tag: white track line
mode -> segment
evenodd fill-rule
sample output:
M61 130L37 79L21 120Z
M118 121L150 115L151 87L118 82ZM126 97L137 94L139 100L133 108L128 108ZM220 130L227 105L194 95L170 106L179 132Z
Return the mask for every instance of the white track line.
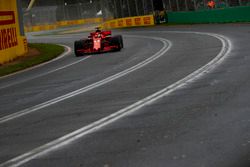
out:
M222 48L220 52L214 59L204 66L182 79L171 85L143 99L133 104L110 115L77 130L69 134L55 140L44 145L34 149L31 151L21 155L6 162L0 165L0 167L17 167L30 161L33 159L46 154L59 148L69 144L78 139L103 127L114 122L115 121L136 111L147 105L149 105L163 97L168 95L173 92L185 86L201 77L211 71L221 63L224 59L228 57L230 52L232 48L231 41L227 38L223 36L215 34L209 33L196 33L196 34L213 36L218 39L222 42ZM179 32L180 33L186 33L184 32Z
M38 110L49 106L59 102L78 95L84 93L93 89L99 87L112 81L122 77L143 67L154 61L159 58L163 55L170 49L172 45L171 42L165 39L161 38L154 37L138 36L130 36L132 37L143 38L147 38L161 41L164 45L161 49L161 50L156 53L152 56L136 65L116 74L111 76L107 78L87 86L74 91L69 93L53 99L37 105L23 110L17 112L0 118L0 124L20 117L34 112Z
M66 51L63 53L58 57L49 61L42 63L26 69L10 74L2 77L0 77L0 79L9 77L17 74L31 70L45 65L58 60L66 56L72 52L72 49L68 46L60 44L59 45L64 47L65 49L66 47ZM0 87L0 89L1 89L6 87ZM8 87L10 86L5 86Z
M47 75L55 72L66 68L81 62L89 58L90 58L90 56L86 56L88 57L85 57L77 61L66 65L50 71L40 74L37 75L33 77L22 80L21 81L10 84L0 87L0 89L2 89L18 84L23 83L27 81L31 80Z

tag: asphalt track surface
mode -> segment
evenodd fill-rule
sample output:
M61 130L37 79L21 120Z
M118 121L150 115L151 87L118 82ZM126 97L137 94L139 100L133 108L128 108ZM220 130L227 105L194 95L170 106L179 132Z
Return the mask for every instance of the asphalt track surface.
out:
M224 25L202 25L141 28L137 29L117 30L113 34L123 34L125 48L118 52L75 57L72 52L56 60L38 67L0 79L1 106L0 111L0 167L18 166L33 167L197 167L250 167L250 161L250 28L250 24L228 24ZM86 33L64 35L34 36L29 35L29 42L59 43L73 48L73 41L88 35Z

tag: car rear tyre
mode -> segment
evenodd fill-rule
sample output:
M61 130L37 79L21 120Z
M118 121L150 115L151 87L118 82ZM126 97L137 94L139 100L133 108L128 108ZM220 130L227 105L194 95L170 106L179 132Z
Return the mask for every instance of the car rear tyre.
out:
M123 39L121 35L116 36L120 39L119 40L121 48L125 47L124 46L123 43Z
M118 36L115 36L111 38L111 42L112 44L117 46L117 49L116 50L118 51L122 49L123 47L123 43L122 36L120 35L116 35Z
M77 57L82 56L85 54L83 52L79 52L79 50L83 49L84 47L85 40L81 40L79 41L75 41L74 46L74 50L76 58Z

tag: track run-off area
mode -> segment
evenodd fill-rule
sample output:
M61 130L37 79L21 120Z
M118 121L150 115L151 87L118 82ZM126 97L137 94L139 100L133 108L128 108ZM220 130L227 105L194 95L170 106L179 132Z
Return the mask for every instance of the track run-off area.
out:
M118 30L113 31L113 34L122 34L124 39L124 48L119 52L104 53L79 57L75 57L73 53L73 43L80 38L86 37L88 33L57 35L41 35L27 34L29 42L54 43L64 45L66 49L63 55L52 61L12 75L0 78L1 107L0 112L0 167L35 166L63 166L67 167L94 166L114 167L163 166L190 166L194 167L207 166L250 166L250 160L250 115L248 98L250 100L250 64L249 51L250 33L248 24L230 24L226 25L205 25L158 27Z

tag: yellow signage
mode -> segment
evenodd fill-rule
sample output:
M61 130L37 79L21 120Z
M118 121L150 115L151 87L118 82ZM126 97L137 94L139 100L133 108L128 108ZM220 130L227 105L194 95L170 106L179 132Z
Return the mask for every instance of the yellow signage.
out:
M11 61L17 57L22 55L27 52L28 48L27 47L27 41L25 37L20 35L20 31L19 26L20 28L18 17L17 7L16 0L12 0L8 1L5 1L1 2L0 9L0 64Z
M107 29L118 28L130 27L141 26L150 26L154 25L154 19L153 15L148 15L144 16L128 17L126 18L116 19L108 21L107 21L102 24L103 28Z

